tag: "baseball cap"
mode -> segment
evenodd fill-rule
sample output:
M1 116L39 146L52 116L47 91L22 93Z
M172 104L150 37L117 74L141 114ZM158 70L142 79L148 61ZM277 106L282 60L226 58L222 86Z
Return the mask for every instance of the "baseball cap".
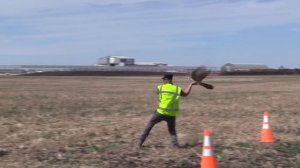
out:
M167 79L172 80L173 78L173 74L167 73L169 74L164 74L162 79Z

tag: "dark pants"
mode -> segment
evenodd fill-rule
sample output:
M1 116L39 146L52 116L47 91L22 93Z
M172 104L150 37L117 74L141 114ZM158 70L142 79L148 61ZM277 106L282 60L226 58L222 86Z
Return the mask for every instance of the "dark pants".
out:
M176 128L176 117L171 116L163 115L157 112L155 112L152 117L150 121L148 123L143 133L140 138L140 144L138 145L142 146L142 145L148 136L150 132L154 125L162 121L166 121L168 126L168 130L171 136L171 139L172 145L177 146L178 144L176 131L175 126Z

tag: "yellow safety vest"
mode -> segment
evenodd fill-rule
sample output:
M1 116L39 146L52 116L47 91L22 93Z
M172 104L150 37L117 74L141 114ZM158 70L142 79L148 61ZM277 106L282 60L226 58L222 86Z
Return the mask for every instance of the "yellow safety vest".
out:
M166 84L165 84L157 86L159 98L159 105L157 109L157 112L164 115L173 116L178 116L179 114L179 103L181 91L181 88L175 85L168 83Z

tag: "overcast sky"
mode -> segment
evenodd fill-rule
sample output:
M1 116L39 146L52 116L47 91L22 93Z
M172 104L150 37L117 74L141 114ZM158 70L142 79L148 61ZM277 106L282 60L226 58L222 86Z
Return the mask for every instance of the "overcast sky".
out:
M263 64L276 68L282 65L291 68L300 67L300 0L0 0L0 65L32 64L63 65L91 65L96 63L98 58L110 55L121 55L136 58L136 62L163 62L174 65L205 65L218 67L228 62L233 63L246 63Z

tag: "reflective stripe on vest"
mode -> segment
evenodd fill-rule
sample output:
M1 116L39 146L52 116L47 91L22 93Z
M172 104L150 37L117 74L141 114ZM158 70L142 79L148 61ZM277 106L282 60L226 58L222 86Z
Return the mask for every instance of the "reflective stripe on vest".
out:
M159 107L157 108L168 112L176 112L180 109L175 109L174 107L172 108L165 108Z

